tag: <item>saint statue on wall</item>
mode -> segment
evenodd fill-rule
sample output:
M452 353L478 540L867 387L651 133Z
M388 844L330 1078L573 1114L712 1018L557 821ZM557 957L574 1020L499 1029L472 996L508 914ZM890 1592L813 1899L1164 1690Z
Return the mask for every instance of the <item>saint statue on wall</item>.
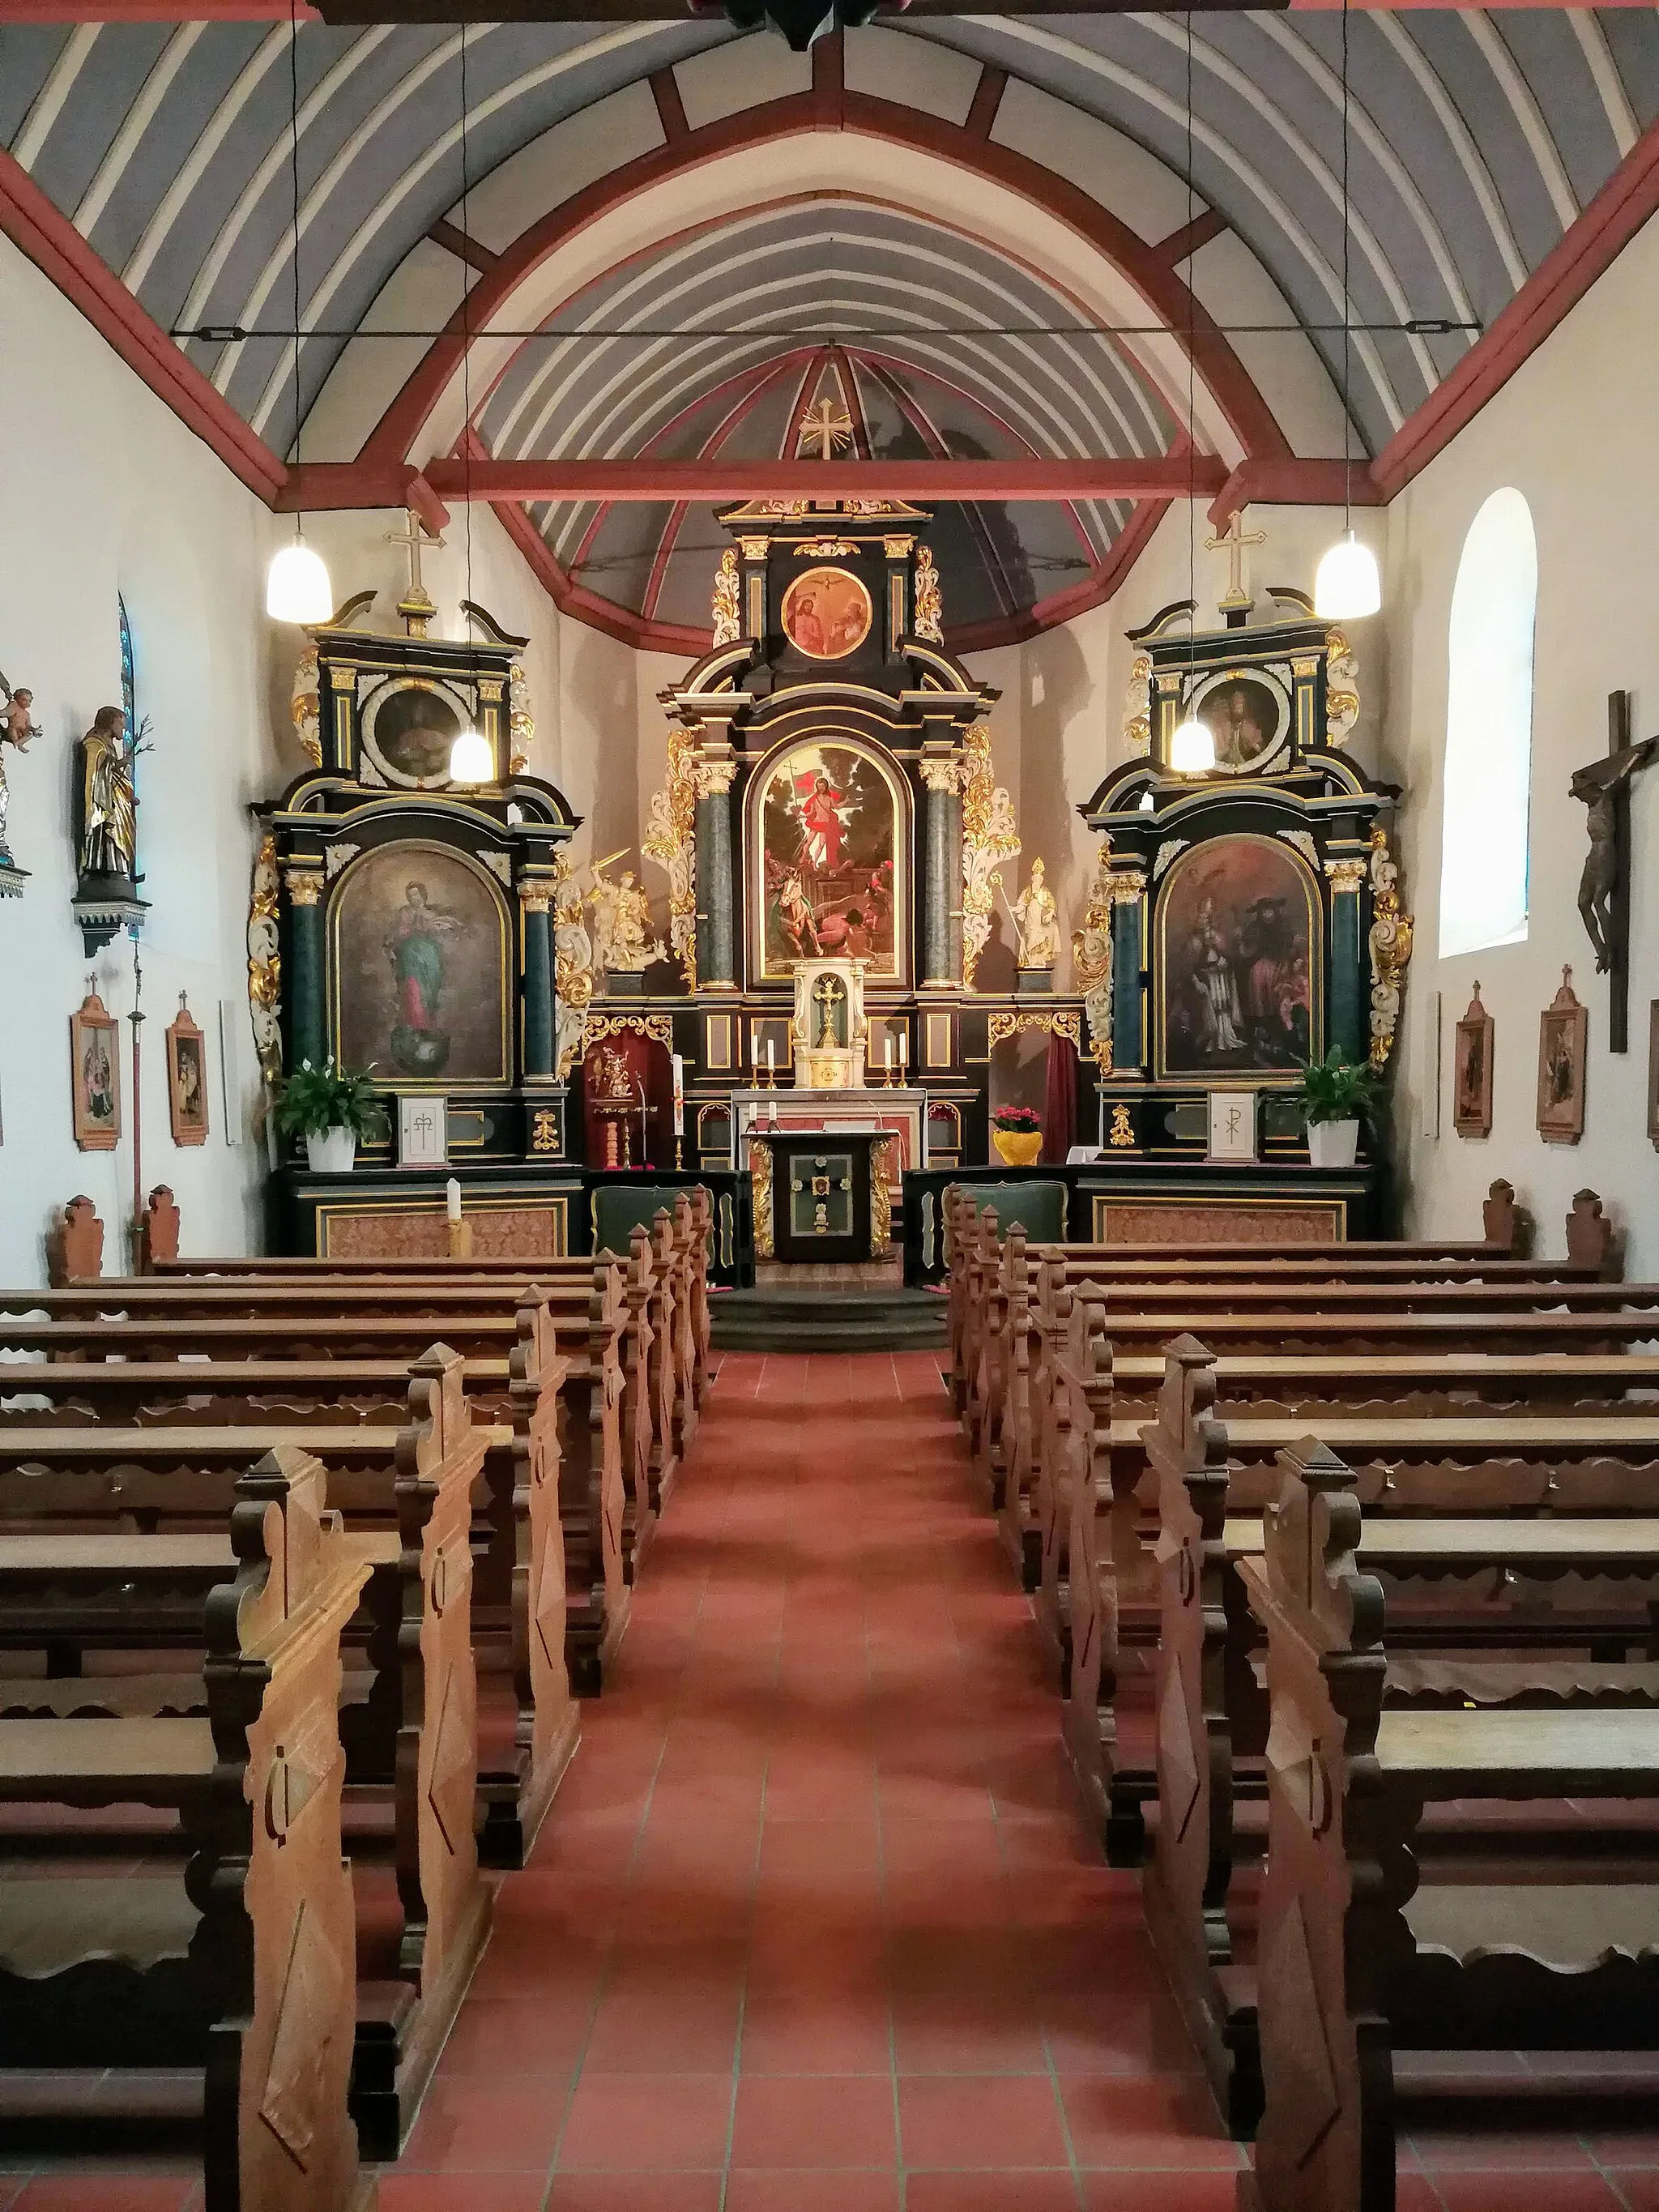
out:
M81 742L82 797L79 867L82 878L132 878L136 866L136 803L133 777L135 747L127 738L124 709L112 706L100 708Z

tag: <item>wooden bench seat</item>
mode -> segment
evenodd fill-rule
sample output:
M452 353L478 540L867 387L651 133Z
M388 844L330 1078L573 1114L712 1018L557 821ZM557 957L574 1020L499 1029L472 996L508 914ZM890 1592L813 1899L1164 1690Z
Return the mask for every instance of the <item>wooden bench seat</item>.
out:
M491 1442L511 1441L471 1421L459 1358L439 1347L410 1365L408 1421L397 1431L377 1426L239 1426L5 1428L0 1434L0 1519L37 1524L50 1536L111 1521L158 1528L173 1542L187 1523L221 1520L239 1468L246 1466L252 1435L276 1449L311 1455L329 1468L331 1495L377 1580L368 1647L373 1669L371 1694L341 1715L352 1799L389 1803L401 1935L380 1982L362 1984L352 2104L367 2150L391 2155L405 2136L489 1929L489 1893L479 1875L475 1829L479 1761L471 1613L471 1495ZM83 1618L82 1637L141 1642L142 1607L125 1626ZM0 1640L15 1642L0 1610ZM7 1555L0 1538L0 1593Z
M229 1540L208 1539L231 1574L201 1594L203 1717L0 1720L0 1802L39 1808L134 1805L177 1812L190 1860L113 1879L76 1875L10 1854L0 1890L0 2094L10 2076L27 2081L33 2110L123 2112L121 2075L135 2079L134 2116L155 2109L157 2076L173 2069L196 2085L182 2107L200 2118L205 2212L362 2212L375 2198L373 2178L360 2172L346 2098L353 2041L352 1895L341 1849L342 1753L337 1711L340 1641L369 1571L325 1516L323 1469L299 1455L269 1455L239 1480ZM57 1564L92 1587L100 1573L163 1577L207 1565L201 1545L125 1537L118 1566L58 1547Z
M1659 1796L1659 1710L1388 1711L1382 1704L1391 1606L1364 1563L1364 1520L1347 1469L1312 1443L1287 1459L1283 1491L1267 1522L1265 1554L1239 1565L1251 1609L1266 1632L1272 1723L1267 1750L1267 1854L1258 1910L1259 2027L1266 2099L1252 2173L1240 2176L1240 2204L1266 2212L1382 2212L1395 2203L1395 2052L1408 2051L1638 2051L1659 2048L1659 1881L1587 1883L1570 1895L1553 1869L1536 1877L1517 1856L1506 1863L1500 1893L1437 1896L1419 1887L1413 1847L1427 1804L1473 1798L1516 1802L1575 1797L1650 1802Z
M1126 1756L1118 1708L1124 1647L1157 1640L1157 1496L1149 1475L1147 1425L1118 1420L1109 1413L1109 1358L1103 1312L1085 1298L1069 1359L1066 1395L1089 1401L1070 1431L1072 1510L1066 1581L1072 1665L1063 1695L1063 1725L1073 1768L1115 1863L1135 1863L1145 1844L1140 1802L1153 1792L1146 1756ZM1327 1438L1353 1466L1361 1499L1389 1510L1507 1514L1659 1513L1659 1406L1644 1413L1597 1417L1450 1414L1395 1419L1384 1413L1323 1419ZM1237 1510L1263 1510L1278 1487L1278 1454L1304 1434L1306 1423L1234 1418L1225 1425L1230 1500ZM1188 1462L1214 1419L1215 1378L1210 1349L1186 1337L1170 1346L1159 1424Z
M514 1312L448 1316L443 1337L467 1361L466 1388L483 1410L523 1425L512 1409L514 1397L531 1399L533 1434L556 1441L566 1600L566 1656L571 1685L578 1695L596 1695L627 1627L629 1607L627 1534L649 1496L645 1464L623 1459L623 1334L627 1322L620 1269L605 1269L574 1322L560 1322L549 1299L526 1292ZM205 1319L41 1320L15 1313L0 1322L0 1350L58 1363L214 1363L228 1370L246 1363L271 1375L314 1364L319 1400L333 1378L368 1413L385 1402L371 1395L430 1345L433 1325L428 1316L350 1316L301 1331L255 1315ZM0 1359L0 1399L11 1397L15 1365ZM236 1395L252 1395L261 1377L238 1378Z

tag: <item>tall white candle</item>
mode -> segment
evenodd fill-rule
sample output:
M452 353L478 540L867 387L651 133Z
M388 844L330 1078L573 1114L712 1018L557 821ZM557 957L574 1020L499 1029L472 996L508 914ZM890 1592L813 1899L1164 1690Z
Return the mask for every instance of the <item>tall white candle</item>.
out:
M891 1032L888 1031L884 1037L884 1065L890 1072L893 1064L893 1041Z
M684 1135L684 1062L683 1054L678 1053L672 1054L674 1126L674 1133L678 1138Z
M775 1073L775 1041L769 1036L767 1040L767 1063L769 1073Z
M901 1070L904 1068L908 1061L908 1031L901 1030L899 1037L899 1057Z
M459 1180L452 1177L447 1181L446 1189L447 1218L452 1222L459 1222L462 1217L461 1188Z

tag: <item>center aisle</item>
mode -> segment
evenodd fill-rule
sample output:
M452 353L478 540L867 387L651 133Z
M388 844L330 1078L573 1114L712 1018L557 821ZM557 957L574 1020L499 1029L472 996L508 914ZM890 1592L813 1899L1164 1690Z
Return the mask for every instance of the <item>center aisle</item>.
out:
M389 2212L1219 2212L1232 2203L1238 2148L1225 2138L1145 1936L1134 1877L1106 1870L1080 1831L1060 1751L1056 1699L1040 1681L1027 1613L985 1518L974 1511L936 1354L726 1357L641 1577L615 1688L585 1712L585 1738L529 1868L501 1886L494 1937L403 2161L381 2184Z

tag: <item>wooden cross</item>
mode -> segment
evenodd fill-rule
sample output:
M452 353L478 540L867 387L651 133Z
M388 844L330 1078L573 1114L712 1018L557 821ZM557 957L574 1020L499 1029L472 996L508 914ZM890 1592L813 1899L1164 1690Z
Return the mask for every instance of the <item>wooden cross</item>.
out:
M398 611L404 616L408 633L413 636L425 636L427 623L436 610L423 584L421 566L422 551L427 548L441 549L447 543L440 535L428 533L418 515L412 510L406 510L407 524L404 532L386 532L386 542L406 549L409 566L409 580L405 596L398 604Z
M816 439L819 446L818 458L825 461L831 459L836 450L850 443L854 428L850 416L836 408L835 402L826 397L805 413L799 426L799 445L805 449Z
M1230 628L1239 627L1255 603L1243 580L1243 559L1246 548L1267 543L1267 533L1264 531L1247 533L1243 531L1243 509L1233 512L1225 532L1206 538L1206 550L1227 550L1230 556L1229 589L1218 604Z
M1616 1054L1628 1051L1628 980L1630 850L1630 788L1635 775L1650 764L1659 750L1659 738L1632 744L1632 693L1622 690L1608 693L1608 749L1605 757L1573 772L1570 794L1586 805L1589 849L1582 874L1577 903L1601 971L1609 977L1608 1048Z

